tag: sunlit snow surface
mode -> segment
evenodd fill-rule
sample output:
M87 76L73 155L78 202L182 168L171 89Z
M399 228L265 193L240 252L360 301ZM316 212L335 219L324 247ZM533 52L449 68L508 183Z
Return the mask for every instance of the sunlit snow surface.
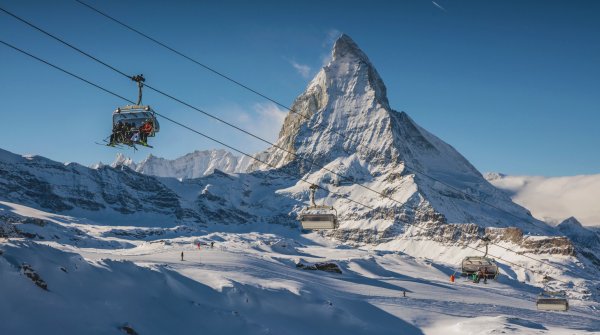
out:
M407 242L393 247L408 253L350 247L322 237L316 233L302 234L296 229L270 226L271 232L261 231L260 226L249 225L246 232L226 232L227 227L215 227L213 231L196 229L116 227L80 222L74 218L52 214L2 201L1 214L12 214L45 220L44 227L29 223L16 224L20 230L31 232L51 231L53 236L31 240L13 238L0 240L0 316L0 334L96 334L117 333L125 324L140 334L193 333L212 334L522 334L600 334L600 305L592 301L572 299L570 312L541 312L536 310L535 298L540 288L516 280L509 267L501 264L503 274L497 281L475 284L460 278L453 285L448 278L456 269L456 261L469 253L461 248L434 248L434 242ZM334 262L342 269L342 274L297 269L295 265L299 262ZM37 286L19 269L25 262L47 283L48 292ZM408 256L418 248L426 258L428 249L439 261ZM434 249L444 250L447 256L434 255ZM518 256L506 254L513 261L525 261Z

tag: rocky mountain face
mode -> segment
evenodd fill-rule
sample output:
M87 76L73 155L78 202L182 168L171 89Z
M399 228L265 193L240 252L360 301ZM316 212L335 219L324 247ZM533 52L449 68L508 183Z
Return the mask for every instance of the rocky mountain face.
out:
M203 178L193 179L158 177L144 174L129 168L125 162L114 167L102 165L90 168L74 163L63 164L38 156L21 156L0 149L0 223L21 222L13 217L3 217L2 201L20 204L50 212L80 218L82 222L90 220L97 224L116 225L132 225L146 227L173 227L178 225L203 226L211 224L279 223L285 225L296 224L295 217L286 215L298 201L275 194L276 190L294 184L285 174L260 172L249 174L230 175L217 169ZM9 224L0 229L7 234L13 230Z
M576 218L570 217L559 224L557 228L575 244L578 253L583 255L596 266L600 267L600 235L599 231L588 229L581 224Z
M297 113L288 113L275 146L257 155L271 165L287 169L343 196L336 197L329 193L326 202L342 209L342 229L335 233L345 240L351 236L372 239L378 235L391 237L403 234L405 223L465 224L474 223L483 227L518 227L528 234L554 235L553 230L531 216L527 210L513 203L508 196L494 187L461 155L453 148L415 123L406 113L393 110L388 100L384 83L369 59L350 37L343 35L335 43L331 62L320 71L291 107ZM362 207L343 199L344 195L374 208ZM259 163L250 165L250 170L268 169ZM358 183L368 186L385 196L362 189ZM495 206L482 204L479 199Z
M182 219L186 216L185 211L178 202L178 195L154 178L137 173L129 169L115 169L108 167L92 169L73 163L63 164L38 156L20 156L4 151L0 151L0 200L9 201L51 211L57 213L103 213L109 216L129 215L140 217L156 215Z
M246 171L250 162L250 158L236 156L225 150L221 149L219 150L213 150L195 151L173 160L166 159L150 155L142 161L138 163L134 162L120 153L116 156L115 161L110 165L113 167L122 166L126 166L133 170L146 175L161 177L169 177L183 179L190 179L199 178L207 175L213 173L215 169L228 173L237 173Z

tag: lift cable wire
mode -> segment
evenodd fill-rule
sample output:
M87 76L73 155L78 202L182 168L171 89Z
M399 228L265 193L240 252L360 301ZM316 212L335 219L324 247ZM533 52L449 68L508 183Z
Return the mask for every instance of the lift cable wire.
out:
M261 93L223 73L212 68L182 53L162 42L134 28L119 20L80 0L74 0L84 6L85 6L103 16L128 29L153 42L188 60L221 77L251 92L288 110L289 108L275 100L262 93Z
M71 72L38 57L11 44L4 41L0 40L2 44L54 68L68 75L80 80L120 99L133 104L133 101L105 88ZM266 162L247 153L223 142L203 133L184 124L169 117L154 111L155 114L173 123L197 134L203 137L228 148L257 161L275 168L275 167ZM348 196L332 191L319 185L315 185L319 188L339 198L345 199L356 204L373 210L373 207L352 199ZM278 169L283 173L288 175L295 179L299 177L282 169ZM313 183L304 178L300 177L300 180L312 185Z
M183 105L229 126L261 141L301 159L338 176L348 181L353 180L319 164L312 160L302 157L295 153L279 146L263 138L226 121L169 94L148 84L144 84L145 87L158 93ZM133 78L124 72L71 44L24 19L0 7L1 11L37 30L74 50L87 57L124 76L130 79ZM455 187L408 166L403 161L403 165L407 168L432 179L433 180L452 188L468 197L471 201L483 203L493 207L503 212L507 213L520 220L521 218L503 209L473 197L469 194ZM402 205L403 203L381 192L364 185L356 183L356 185ZM560 269L556 266L548 262L525 255L523 256L544 264ZM491 242L490 243L506 250L516 252L513 250ZM263 164L275 168L273 165L261 160L256 160ZM366 205L364 206L373 210L376 208ZM85 5L90 6L78 0L74 0ZM337 193L324 189L330 193L338 194ZM284 106L287 110L294 111ZM240 152L242 154L248 156L246 153ZM345 137L342 133L338 134ZM236 149L232 148L232 150L239 151ZM132 103L132 101L126 100Z
M154 38L100 10L80 0L75 1L99 14L116 23L159 45L188 60L221 77L259 96L287 110L300 116L306 120L311 120L309 117L262 93L207 65L181 52ZM517 215L484 200L476 198L462 190L454 186L416 168L407 165L406 162L402 162L405 168L446 186L466 196L470 201L481 203L505 213L515 218L520 221L533 225L535 224ZM344 134L331 128L332 132L351 142L357 141L350 139ZM324 125L320 123L313 127L313 131L317 128ZM367 152L373 151L371 148L365 147ZM359 142L356 146L366 146Z

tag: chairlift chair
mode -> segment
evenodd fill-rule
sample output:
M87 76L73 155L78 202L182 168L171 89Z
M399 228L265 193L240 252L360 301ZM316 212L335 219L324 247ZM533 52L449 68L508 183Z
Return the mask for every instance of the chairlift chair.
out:
M569 308L569 304L565 292L542 291L539 295L537 299L536 304L538 310L549 311L567 311Z
M482 239L487 243L485 244L486 250L484 256L468 256L463 259L461 265L461 276L470 276L476 273L480 272L484 274L485 278L490 279L495 279L499 273L498 267L494 259L487 257L488 249L488 244L489 240L486 236Z
M298 219L301 223L303 230L326 230L335 229L338 227L337 212L333 206L316 205L315 200L315 194L317 187L316 185L310 185L310 199L311 205L303 209L299 214Z
M112 114L112 120L113 130L119 123L132 125L134 128L138 129L146 122L150 121L152 125L152 130L146 137L153 137L160 131L160 126L153 109L148 105L142 105L142 89L144 85L145 78L141 75L137 75L130 78L138 84L138 102L134 105L128 105L117 108ZM135 144L143 144L138 142L132 142L125 138L116 138L116 144L123 144L132 146Z

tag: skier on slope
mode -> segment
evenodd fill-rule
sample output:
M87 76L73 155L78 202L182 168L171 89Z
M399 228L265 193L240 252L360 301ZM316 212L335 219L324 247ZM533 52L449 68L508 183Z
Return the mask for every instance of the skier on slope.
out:
M484 267L483 272L484 284L487 284L487 267Z

